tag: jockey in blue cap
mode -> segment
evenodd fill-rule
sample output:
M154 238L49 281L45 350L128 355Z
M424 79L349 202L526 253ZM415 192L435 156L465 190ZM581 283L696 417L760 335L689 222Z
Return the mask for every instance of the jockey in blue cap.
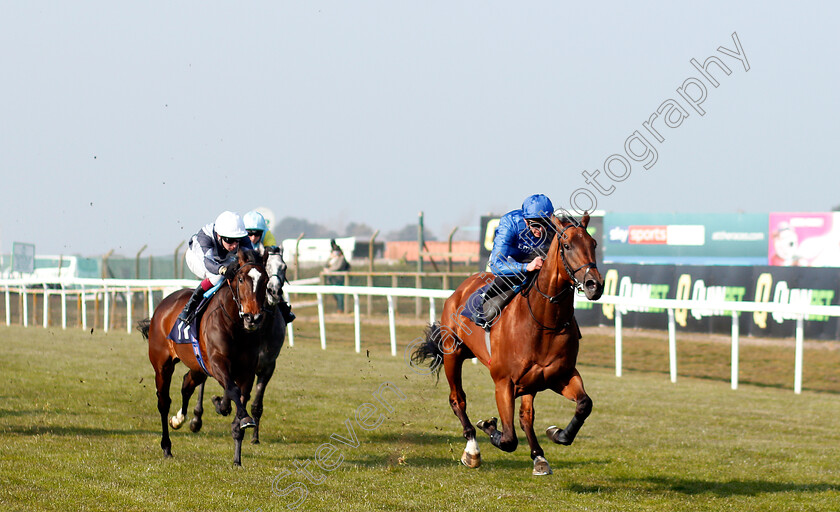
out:
M278 254L280 265L278 268L281 273L277 275L281 278L276 293L278 300L277 305L287 324L292 322L297 316L291 311L291 305L286 302L282 297L282 281L285 277L286 264L283 260L283 249L282 244L273 245L274 237L270 235L267 223L263 215L257 211L253 210L246 213L243 217L244 227L247 233L249 239L257 252L263 257L267 249L272 254ZM269 288L274 284L270 281Z
M178 318L185 323L191 322L196 308L205 292L217 284L225 276L227 269L236 262L236 254L239 248L254 250L248 236L243 222L239 214L229 211L224 211L218 216L213 224L207 224L192 237L189 243L189 248L185 256L186 262L191 271L202 280L198 287L194 291Z
M489 267L495 277L492 283L483 296L483 317L474 320L478 326L488 330L500 314L502 309L513 297L527 278L526 273L539 270L551 241L549 234L554 208L549 198L542 194L536 194L525 198L521 209L513 210L502 216L495 232L493 247L489 260Z

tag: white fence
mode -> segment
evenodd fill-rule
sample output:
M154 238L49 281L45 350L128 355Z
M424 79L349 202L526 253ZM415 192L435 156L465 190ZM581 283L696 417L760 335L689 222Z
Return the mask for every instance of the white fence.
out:
M622 376L622 354L623 350L622 307L638 308L656 308L666 310L668 319L670 376L672 383L677 381L677 364L675 311L684 309L701 310L732 318L731 369L731 386L733 390L738 388L739 334L739 314L754 312L781 313L796 318L795 342L794 391L799 394L802 388L802 364L805 318L810 315L840 317L840 306L795 305L758 302L739 302L660 299L644 299L614 296L602 296L597 303L616 305L615 312L615 358L616 376ZM62 328L66 328L67 295L79 295L82 311L82 328L86 329L86 296L99 294L103 299L103 325L106 332L110 323L110 303L115 293L126 293L126 331L131 332L134 324L132 316L132 292L148 292L148 311L154 311L153 292L196 287L198 280L75 279L60 280L26 279L0 279L0 287L5 293L6 324L11 325L10 306L10 293L23 294L21 317L24 325L28 325L27 303L26 296L35 287L42 287L45 299L55 294L62 298ZM326 334L323 296L332 294L351 295L354 302L355 352L361 352L361 337L360 296L383 296L387 298L391 355L397 356L395 310L395 297L429 298L429 319L431 323L437 319L435 299L447 299L453 291L405 288L318 285L308 284L318 279L291 283L283 288L287 294L315 294L319 320L321 349L326 349ZM48 326L49 300L44 300L43 325ZM289 345L294 346L293 324L288 329ZM576 301L585 301L585 298L576 297Z

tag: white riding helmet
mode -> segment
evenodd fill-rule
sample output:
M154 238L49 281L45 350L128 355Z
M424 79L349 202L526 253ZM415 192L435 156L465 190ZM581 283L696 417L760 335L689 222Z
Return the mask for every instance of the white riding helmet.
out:
M220 214L216 219L214 225L214 230L221 236L231 238L241 238L247 235L242 218L236 212L226 211Z

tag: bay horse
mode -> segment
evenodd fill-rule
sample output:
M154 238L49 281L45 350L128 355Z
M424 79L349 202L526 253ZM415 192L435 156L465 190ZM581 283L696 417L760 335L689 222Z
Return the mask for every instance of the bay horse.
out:
M251 407L251 412L254 422L251 444L259 444L260 421L263 413L263 399L266 388L273 375L276 365L276 360L284 344L286 331L286 323L276 304L283 300L282 289L287 267L282 257L282 249L275 246L265 247L263 262L268 278L264 312L266 316L264 322L255 335L259 346L256 370L256 381L254 397ZM199 389L197 404L194 410L194 416L190 423L190 430L197 433L202 427L203 401L205 382L202 382ZM180 410L169 422L174 429L179 429L185 420L190 397L186 397ZM218 413L227 416L231 411L230 401L215 395L212 400Z
M198 338L199 349L207 371L203 369L190 344L176 344L167 337L190 296L191 290L185 289L165 297L156 309L152 317L138 322L138 329L148 341L150 361L155 371L155 378L162 429L161 447L166 458L172 457L168 415L171 403L169 389L175 364L182 362L190 369L183 378L182 395L184 402L183 412L196 386L203 384L208 375L217 380L225 390L224 397L236 405L236 415L230 428L234 442L234 464L241 465L241 445L245 429L254 427L255 423L245 409L253 385L259 348L255 337L248 334L259 330L265 318L262 309L268 279L262 263L253 251L240 249L234 267L228 270L224 284L210 300L200 323ZM196 430L201 427L199 414Z
M496 318L486 341L485 331L460 315L473 292L496 278L490 274L475 274L466 279L445 302L440 321L429 326L425 337L411 353L410 365L426 364L439 374L441 361L450 387L449 404L462 425L467 444L461 458L463 464L473 469L481 465L481 456L475 436L476 430L466 413L466 397L462 385L462 365L465 360L475 357L488 368L495 385L495 395L501 426L499 430L496 418L477 422L476 426L488 434L493 445L506 452L515 451L518 442L513 422L515 399L521 397L519 420L530 447L534 475L552 474L534 431L534 397L538 392L548 389L576 402L575 414L566 428L550 427L545 431L551 441L564 445L571 444L592 408L592 401L586 392L576 365L581 334L574 316L574 289L581 289L589 300L598 300L603 292L603 278L597 268L595 258L596 243L586 230L590 218L586 213L579 223L570 217L552 218L543 236L552 236L543 264L528 288L517 294Z

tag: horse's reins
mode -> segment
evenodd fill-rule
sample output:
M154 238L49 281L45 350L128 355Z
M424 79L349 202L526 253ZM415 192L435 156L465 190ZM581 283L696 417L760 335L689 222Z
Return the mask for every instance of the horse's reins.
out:
M242 311L241 300L237 294L235 289L231 283L231 279L225 279L229 288L230 288L232 297L237 307L239 314L240 319L244 317L244 313ZM216 309L222 309L223 312L228 319L235 322L235 319L229 314L225 308L220 305ZM250 266L253 267L257 267L257 265L253 263L248 263L236 269L236 274L238 274L242 269Z
M595 262L590 262L580 266L576 269L572 270L566 258L562 240L567 238L565 231L572 227L582 227L576 222L565 227L556 235L557 237L562 261L564 269L572 281L569 286L564 286L556 295L550 296L539 289L539 270L537 275L534 279L534 289L551 304L558 304L563 296L567 293L575 289L582 291L584 285L576 278L576 273L585 268L588 269L584 275L584 279L590 268L597 268ZM526 300L529 312L532 318L542 330L560 331L571 325L571 319L564 323L553 327L549 327L541 323L535 316L532 309L530 301L530 297L526 294Z

